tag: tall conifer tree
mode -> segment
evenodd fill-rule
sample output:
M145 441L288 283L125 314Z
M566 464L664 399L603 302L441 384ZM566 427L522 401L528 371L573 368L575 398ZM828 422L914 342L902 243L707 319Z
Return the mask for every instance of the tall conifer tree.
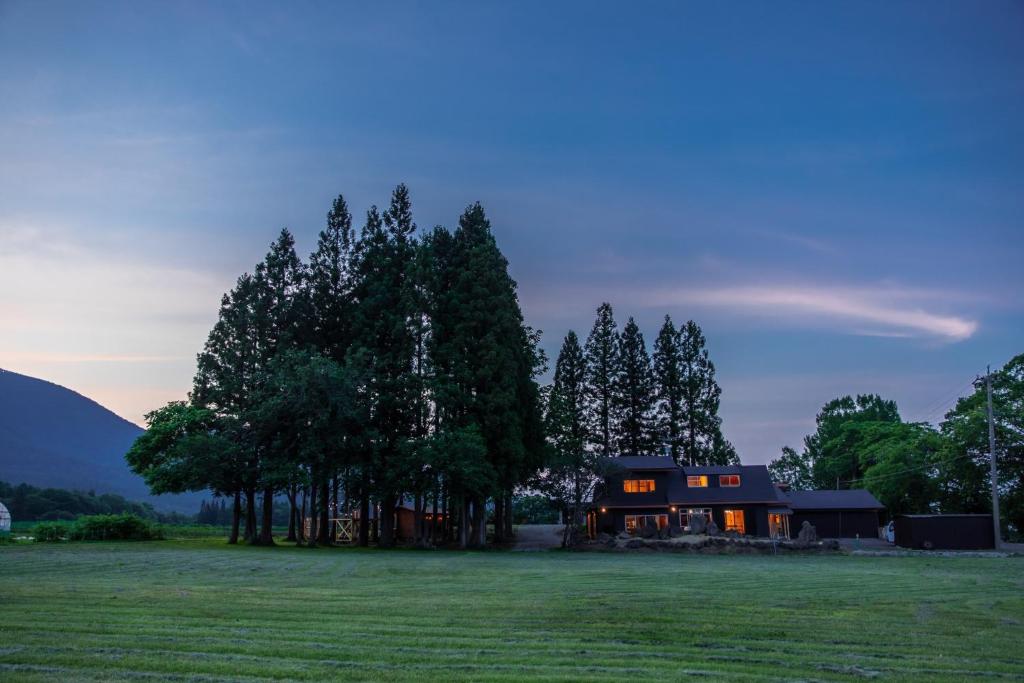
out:
M613 383L618 372L618 353L619 337L611 305L605 301L597 310L597 316L585 346L586 364L586 386L590 440L592 446L603 456L611 456L615 450L613 435L614 412L615 408Z
M730 443L721 435L721 420L718 414L721 390L715 378L715 368L705 347L705 340L701 328L692 319L679 331L679 342L683 389L682 417L684 426L682 461L695 465L727 464L739 461L735 451Z
M615 437L620 455L645 455L654 452L654 427L653 423L655 399L651 362L639 327L631 316L625 326L619 341L618 370L613 383L613 404L615 408Z
M661 329L655 342L653 358L654 373L658 403L656 412L659 441L668 447L670 455L677 464L681 464L681 456L684 445L682 360L679 341L679 334L670 317L666 315Z

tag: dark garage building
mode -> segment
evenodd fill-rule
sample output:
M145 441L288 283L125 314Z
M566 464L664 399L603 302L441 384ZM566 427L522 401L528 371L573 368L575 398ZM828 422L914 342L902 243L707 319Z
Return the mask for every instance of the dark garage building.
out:
M901 547L917 549L991 549L995 548L992 516L987 514L945 514L941 515L900 515L895 518L895 544Z
M785 491L783 495L787 498L792 512L790 527L795 537L805 520L815 527L818 538L878 538L880 523L879 514L884 508L871 493L863 489L850 489L846 490Z

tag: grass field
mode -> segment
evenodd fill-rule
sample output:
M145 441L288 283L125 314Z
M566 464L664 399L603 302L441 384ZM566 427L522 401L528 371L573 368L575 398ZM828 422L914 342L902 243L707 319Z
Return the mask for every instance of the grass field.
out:
M0 680L104 680L149 677L182 680L360 679L573 680L679 679L694 676L744 680L960 680L976 676L1024 678L1024 561L1019 559L718 556L416 551L228 547L219 540L146 542L0 545Z

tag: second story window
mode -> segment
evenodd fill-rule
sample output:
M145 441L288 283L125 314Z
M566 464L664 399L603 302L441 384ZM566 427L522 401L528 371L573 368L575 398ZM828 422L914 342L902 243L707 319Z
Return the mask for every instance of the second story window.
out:
M687 487L708 487L708 479L707 475L687 475Z
M736 474L730 474L728 475L719 475L719 487L740 487L740 475Z
M623 481L624 487L624 492L629 493L647 493L655 491L655 481L647 479L628 479Z

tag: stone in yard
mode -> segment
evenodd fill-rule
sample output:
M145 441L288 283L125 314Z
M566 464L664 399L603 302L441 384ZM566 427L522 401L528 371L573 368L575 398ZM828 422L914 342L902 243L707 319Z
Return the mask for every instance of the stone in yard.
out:
M637 549L642 548L644 544L641 540L637 539L632 539L625 544L626 549Z
M606 543L612 538L606 533L602 532L597 535L596 540L600 543Z
M797 545L806 548L818 541L815 527L805 520L802 525L797 538Z

